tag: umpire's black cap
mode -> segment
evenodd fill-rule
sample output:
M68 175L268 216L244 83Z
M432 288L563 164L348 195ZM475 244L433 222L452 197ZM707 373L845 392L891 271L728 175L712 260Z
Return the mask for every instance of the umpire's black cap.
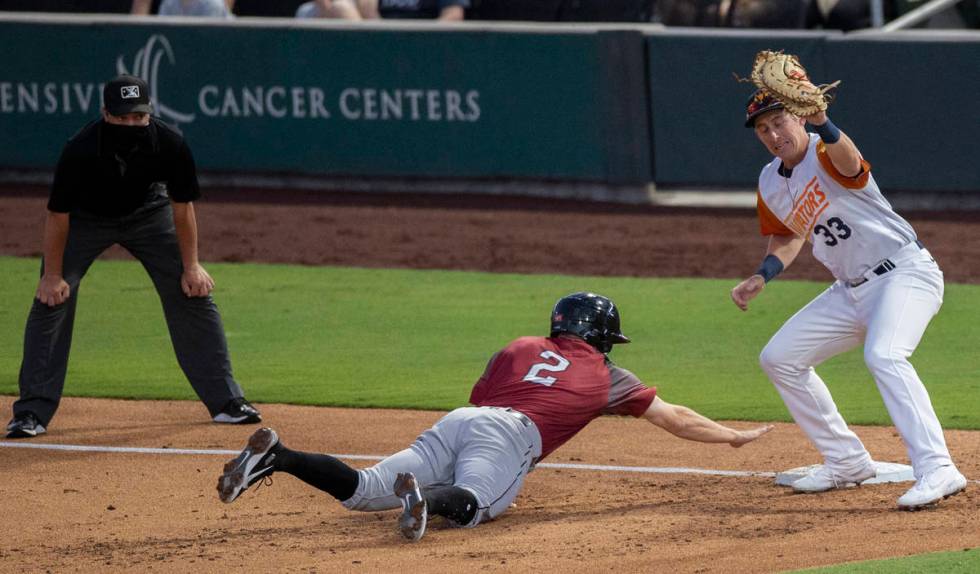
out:
M103 91L103 101L107 112L112 115L119 116L131 113L152 113L152 106L147 85L142 79L129 75L119 75L105 84Z

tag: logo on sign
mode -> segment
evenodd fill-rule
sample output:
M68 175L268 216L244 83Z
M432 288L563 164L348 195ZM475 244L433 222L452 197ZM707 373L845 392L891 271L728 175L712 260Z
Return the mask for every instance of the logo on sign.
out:
M173 69L177 65L174 48L168 38L158 33L150 36L131 58L120 53L115 62L116 74L136 76L145 81L149 93L143 93L142 85L124 86L119 93L122 100L149 98L159 116L172 124L189 124L199 118L295 120L328 120L334 117L346 122L435 123L477 123L483 115L480 89L440 85L378 86L373 80L353 85L345 83L332 90L315 84L237 82L229 84L209 83L191 87L184 82L172 81L169 85L179 87L186 98L196 97L196 107L186 113L162 102L168 92L161 90L161 71L168 77L176 76L180 79L188 74L179 74ZM48 81L7 81L0 76L0 114L23 114L66 115L97 110L104 85L97 80L84 82Z
M189 123L194 121L195 113L183 113L161 102L158 80L161 62L167 61L171 66L176 66L176 60L172 46L165 36L158 34L153 34L134 57L131 66L127 66L123 55L118 56L116 62L116 69L118 74L126 74L141 77L148 85L152 102L161 117L173 123ZM139 98L139 86L128 86L123 88L122 98ZM135 90L135 95L127 95L127 90Z

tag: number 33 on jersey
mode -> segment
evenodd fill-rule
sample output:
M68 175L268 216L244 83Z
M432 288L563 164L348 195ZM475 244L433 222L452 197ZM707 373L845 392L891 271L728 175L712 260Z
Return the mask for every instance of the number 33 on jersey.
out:
M858 278L872 265L886 258L916 238L912 227L892 210L870 173L870 164L862 159L862 171L851 178L840 174L831 162L824 145L817 136L811 134L806 155L803 161L791 170L784 169L778 157L764 167L760 175L757 207L762 235L797 235L812 243L814 256L838 278L846 281Z

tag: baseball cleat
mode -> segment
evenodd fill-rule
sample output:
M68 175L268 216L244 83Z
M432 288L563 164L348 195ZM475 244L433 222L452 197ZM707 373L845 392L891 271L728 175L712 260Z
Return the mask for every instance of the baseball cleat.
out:
M280 443L275 431L270 428L261 428L251 435L246 446L238 456L225 464L217 485L219 497L223 502L228 503L232 502L245 490L253 484L267 476L271 475L274 470L272 463L276 457L276 453L271 451Z
M802 478L792 483L791 488L798 493L815 493L844 488L850 488L876 476L876 470L872 462L855 474L847 475L835 472L825 465L821 465Z
M7 432L6 438L32 438L40 434L44 434L46 431L45 427L40 423L34 413L30 412L23 412L12 419L6 428Z
M897 500L900 509L913 511L934 505L943 500L964 491L967 485L967 480L952 464L938 468L920 478L913 487Z
M243 397L239 397L231 400L223 407L222 411L213 417L213 421L217 423L234 424L252 424L261 422L261 414Z
M412 473L398 473L394 485L394 494L402 499L403 511L399 519L399 529L402 535L409 540L416 541L420 540L424 534L427 523L427 505L415 477Z

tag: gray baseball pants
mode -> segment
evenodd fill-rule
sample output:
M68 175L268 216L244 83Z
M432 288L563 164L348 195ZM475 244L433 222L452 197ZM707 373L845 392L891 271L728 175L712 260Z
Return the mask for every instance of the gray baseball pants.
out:
M422 433L410 447L391 456L374 466L359 471L359 483L353 496L342 503L347 509L365 511L401 508L401 500L392 493L397 473L412 472L422 488L433 486L455 486L471 491L480 507L470 524L462 525L471 527L501 515L516 497L527 475L541 454L541 438L536 425L525 415L507 409L492 407L463 407L450 412L429 429Z

